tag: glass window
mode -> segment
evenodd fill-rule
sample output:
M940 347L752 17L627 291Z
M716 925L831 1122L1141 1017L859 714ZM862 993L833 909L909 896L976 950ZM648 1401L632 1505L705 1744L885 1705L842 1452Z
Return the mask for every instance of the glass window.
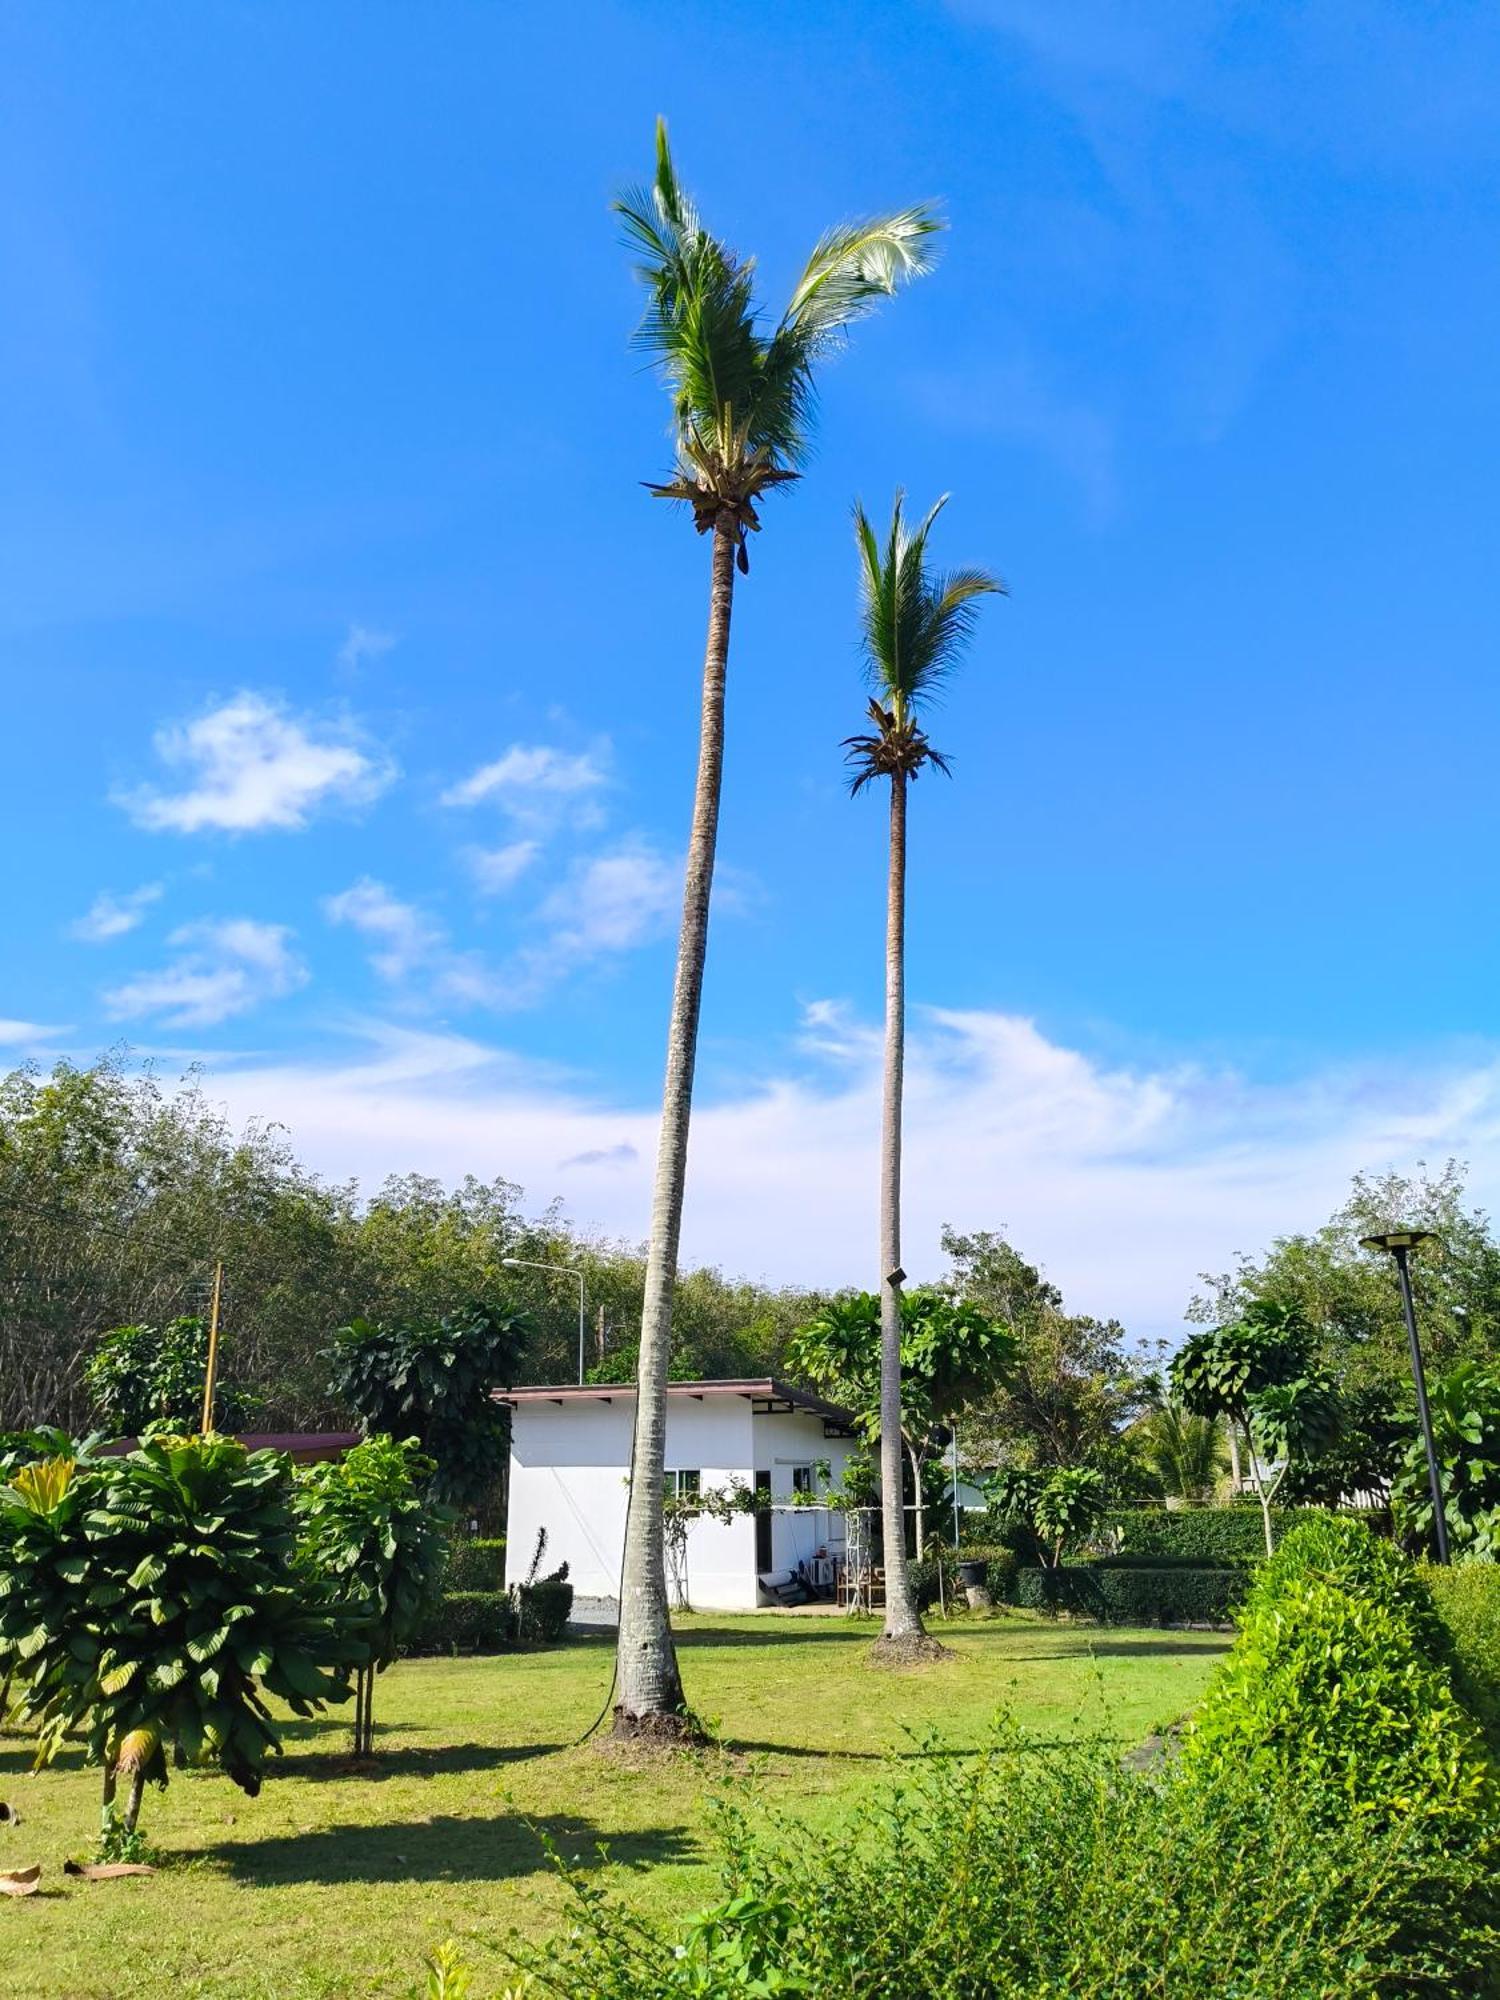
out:
M701 1471L697 1469L681 1469L666 1472L665 1481L668 1490L680 1499L696 1496L701 1492Z

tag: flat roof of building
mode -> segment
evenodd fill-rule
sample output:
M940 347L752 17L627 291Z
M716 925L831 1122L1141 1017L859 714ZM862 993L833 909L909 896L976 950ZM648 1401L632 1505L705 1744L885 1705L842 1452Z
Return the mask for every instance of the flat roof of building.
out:
M710 1396L736 1396L758 1405L757 1414L806 1412L849 1432L855 1429L855 1420L851 1412L773 1377L727 1378L691 1381L669 1381L667 1395L701 1401ZM634 1382L551 1385L529 1385L491 1391L494 1400L511 1406L549 1402L565 1408L568 1404L634 1399L638 1389Z

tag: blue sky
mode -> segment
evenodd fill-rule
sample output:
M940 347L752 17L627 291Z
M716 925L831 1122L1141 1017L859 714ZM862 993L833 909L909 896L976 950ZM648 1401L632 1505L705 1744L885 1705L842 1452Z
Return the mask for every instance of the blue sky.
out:
M1483 6L1099 5L1070 0L838 5L79 7L56 0L6 10L0 505L0 629L7 707L6 1054L89 1054L113 1042L203 1062L233 1116L277 1117L328 1172L502 1172L603 1230L641 1234L696 719L706 548L639 484L665 466L665 399L626 343L639 306L606 202L646 169L658 110L710 221L759 260L773 306L822 227L857 212L941 196L951 225L939 271L882 312L827 371L818 460L794 496L771 504L736 611L719 903L712 946L687 1251L770 1276L864 1279L873 1260L873 1039L880 1002L882 815L845 795L837 745L860 719L849 503L953 491L941 548L1008 578L933 732L956 771L917 796L912 863L912 1269L932 1268L938 1223L1009 1227L1082 1304L1169 1328L1201 1268L1325 1214L1351 1172L1459 1151L1500 1195L1491 865L1497 839L1493 466L1500 455L1499 17Z

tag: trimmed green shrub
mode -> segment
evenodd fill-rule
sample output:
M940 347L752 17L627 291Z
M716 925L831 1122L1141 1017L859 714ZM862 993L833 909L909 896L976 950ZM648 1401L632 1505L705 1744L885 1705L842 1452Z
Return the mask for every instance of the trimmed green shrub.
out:
M448 1588L453 1591L503 1591L506 1542L501 1538L455 1538L450 1542L446 1580Z
M499 1652L514 1643L516 1635L516 1616L508 1593L501 1591L460 1591L448 1593L433 1606L411 1638L407 1651L419 1654L466 1652Z
M1401 2000L1484 1993L1494 1957L1493 1890L1476 1855L1328 1819L1232 1770L1210 1786L1190 1781L1178 1764L1151 1778L1123 1773L1109 1748L1074 1746L1045 1754L1016 1734L977 1756L935 1754L900 1766L889 1790L814 1843L793 1814L754 1826L736 1805L723 1810L724 1900L684 1927L640 1916L580 1873L569 1877L575 1905L566 1935L542 1947L517 1946L529 1995L604 2000L743 2000L751 1994L845 2000L1117 2000L1167 1993L1177 2000Z
M1248 1506L1173 1508L1122 1509L1109 1513L1101 1523L1095 1540L1101 1545L1112 1541L1121 1554L1180 1558L1218 1564L1265 1561L1264 1529L1259 1511ZM1324 1515L1326 1510L1272 1508L1273 1531L1279 1541L1297 1523Z
M1454 1566L1421 1565L1419 1570L1451 1646L1452 1668L1457 1692L1485 1732L1493 1754L1500 1758L1500 1564L1468 1561Z
M516 1636L523 1642L554 1643L563 1636L572 1609L574 1590L567 1578L565 1564L558 1574L515 1586L511 1594L515 1610Z
M1163 1567L1143 1567L1130 1560L1122 1564L1098 1563L1065 1565L1061 1570L1030 1568L1020 1570L1015 1578L1014 1601L1019 1608L1067 1613L1115 1625L1227 1624L1246 1589L1244 1569L1178 1563Z
M1484 1850L1492 1867L1500 1863L1500 1807L1494 1771L1477 1724L1457 1698L1449 1669L1447 1636L1413 1564L1352 1519L1324 1519L1296 1527L1255 1578L1235 1645L1211 1684L1185 1743L1183 1763L1210 1783L1241 1769L1282 1796L1299 1795L1330 1815L1380 1827L1408 1822Z

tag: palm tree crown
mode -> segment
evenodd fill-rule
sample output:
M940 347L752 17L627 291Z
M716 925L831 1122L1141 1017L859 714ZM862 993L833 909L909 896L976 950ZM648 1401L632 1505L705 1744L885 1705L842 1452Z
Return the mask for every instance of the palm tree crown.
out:
M943 225L926 205L830 229L817 244L779 321L766 332L754 296L755 266L708 232L675 174L664 120L657 121L655 178L650 188L629 189L614 202L628 243L641 255L638 271L650 298L637 339L662 368L673 390L674 480L649 487L655 495L691 503L699 532L707 532L726 509L739 537L739 566L746 569L744 534L760 527L754 502L765 492L796 478L808 452L815 402L814 367L878 301L932 266L930 238Z
M903 495L896 494L889 533L883 546L862 506L855 505L855 529L861 559L862 639L868 677L874 691L867 710L874 732L845 739L847 760L855 769L850 788L856 793L881 774L913 778L927 763L948 774L947 758L932 746L918 720L919 710L934 699L973 634L978 596L1005 592L1005 585L993 574L972 568L934 574L926 565L928 535L949 496L943 495L914 530L905 521Z

